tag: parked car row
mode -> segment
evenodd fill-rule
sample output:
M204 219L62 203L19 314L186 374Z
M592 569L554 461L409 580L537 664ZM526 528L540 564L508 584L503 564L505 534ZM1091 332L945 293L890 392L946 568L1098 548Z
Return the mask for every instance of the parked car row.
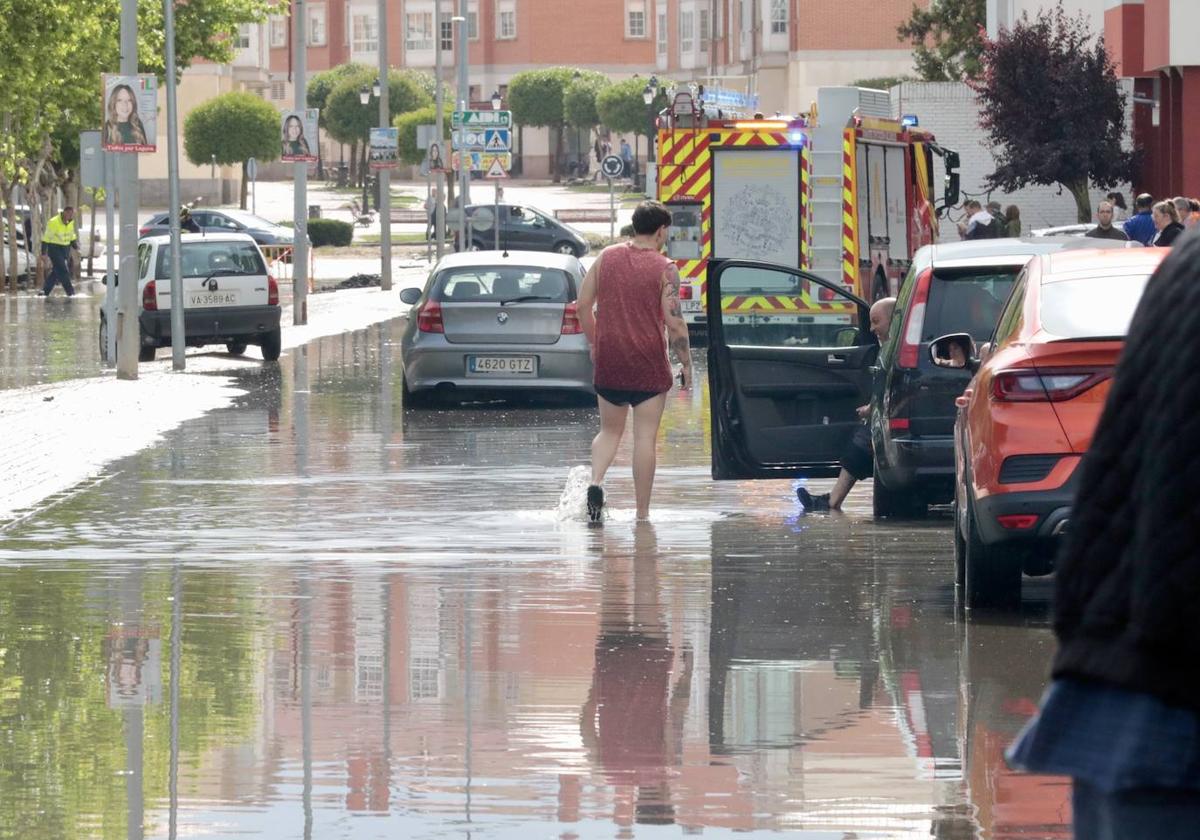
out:
M955 577L969 606L1010 604L1020 598L1022 574L1050 574L1057 544L1068 527L1077 466L1099 418L1127 327L1148 280L1165 253L1102 240L1039 237L926 246L917 253L900 289L887 340L879 348L868 332L868 304L842 287L794 268L737 260L711 263L708 271L709 365L714 479L832 477L839 472L839 457L860 422L856 408L866 403L874 457L874 513L882 517L923 517L930 504L954 504ZM785 340L769 330L723 329L722 289L751 283L755 294L788 297L804 282L825 286L828 312L796 325Z

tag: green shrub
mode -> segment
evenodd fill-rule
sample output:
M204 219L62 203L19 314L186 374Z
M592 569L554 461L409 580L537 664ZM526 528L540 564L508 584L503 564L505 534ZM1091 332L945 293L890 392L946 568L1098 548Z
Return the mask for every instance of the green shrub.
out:
M332 219L313 219L308 221L307 231L313 247L334 246L349 246L353 238L353 225L348 222Z

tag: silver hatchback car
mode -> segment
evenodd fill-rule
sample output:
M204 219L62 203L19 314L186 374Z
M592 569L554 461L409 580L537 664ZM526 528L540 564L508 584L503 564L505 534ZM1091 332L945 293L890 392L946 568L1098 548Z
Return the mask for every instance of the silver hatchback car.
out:
M401 291L401 299L412 306L402 340L405 405L416 408L435 396L464 399L513 392L592 395L592 365L587 342L579 322L576 300L585 272L575 256L541 252L487 251L453 254L438 262L423 289L409 288Z

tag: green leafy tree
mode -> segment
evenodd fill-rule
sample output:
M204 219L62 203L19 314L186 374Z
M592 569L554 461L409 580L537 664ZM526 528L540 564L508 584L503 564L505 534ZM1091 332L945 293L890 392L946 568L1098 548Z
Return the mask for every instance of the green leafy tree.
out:
M508 98L514 121L519 126L545 127L549 129L553 148L552 172L555 182L560 181L563 156L563 129L567 122L567 114L564 102L567 90L576 81L583 85L585 79L603 78L600 74L562 66L527 71L514 75L508 85Z
M914 60L920 78L927 81L959 81L977 77L981 70L981 58L985 44L986 0L938 0L925 7L914 5L910 18L898 28L899 40L909 40L914 50Z
M417 146L417 127L421 125L436 125L436 107L427 106L399 116L393 122L398 131L398 147L400 159L406 164L419 165L425 157L425 151ZM443 122L443 149L449 149L451 119L446 118Z
M359 98L362 87L371 88L377 75L373 70L362 74L348 74L332 88L326 101L326 124L328 134L339 142L351 144L359 151L358 171L361 178L366 172L366 140L370 128L379 126L378 101L373 98L364 106ZM389 75L389 124L393 124L397 117L428 105L431 99L422 80L429 74L393 70Z
M596 102L598 94L609 85L608 79L599 73L588 73L572 79L564 91L564 117L567 124L573 127L583 129L592 129L601 123Z
M657 114L667 106L667 97L660 91L669 84L662 80L652 105L648 107L644 101L645 80L638 78L631 78L611 84L597 95L597 109L602 123L613 131L620 133L632 133L648 136L651 131L651 112Z
M1123 148L1126 100L1102 37L1094 38L1084 18L1068 18L1060 7L1023 20L985 47L982 77L972 84L981 105L980 123L990 139L997 168L985 181L986 189L1011 191L1030 185L1061 185L1075 197L1080 224L1091 220L1089 183L1105 189L1133 179L1138 157Z
M195 165L207 164L213 156L219 165L241 164L242 168L240 206L245 210L248 180L245 169L247 159L253 157L264 162L274 160L280 155L280 113L262 98L244 92L232 92L212 99L193 110L184 121L184 150L189 161Z

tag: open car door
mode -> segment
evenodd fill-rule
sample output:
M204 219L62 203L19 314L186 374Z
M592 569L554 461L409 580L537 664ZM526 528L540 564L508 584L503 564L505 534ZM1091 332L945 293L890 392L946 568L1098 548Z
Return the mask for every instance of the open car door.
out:
M707 268L708 364L712 433L712 472L715 479L787 478L797 476L829 477L837 475L839 458L860 421L855 410L870 401L870 366L876 362L877 343L869 330L869 308L865 301L816 276L786 266L743 260L710 261Z

